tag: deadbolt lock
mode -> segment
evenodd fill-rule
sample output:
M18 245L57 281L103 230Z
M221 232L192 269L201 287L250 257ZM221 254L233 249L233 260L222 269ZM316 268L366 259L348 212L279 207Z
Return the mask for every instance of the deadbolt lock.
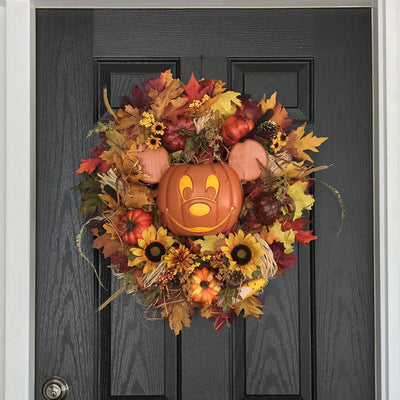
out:
M42 394L46 400L60 400L65 398L67 394L68 390L68 386L65 380L62 378L56 376L47 380L44 384L42 388Z

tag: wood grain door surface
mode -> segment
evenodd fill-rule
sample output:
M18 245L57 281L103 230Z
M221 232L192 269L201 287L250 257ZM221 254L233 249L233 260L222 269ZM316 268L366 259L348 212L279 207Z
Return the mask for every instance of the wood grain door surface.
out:
M36 398L41 399L41 386L46 379L54 375L62 376L70 385L68 400L122 400L155 399L212 400L266 399L374 400L374 300L372 175L371 18L369 9L302 9L268 10L254 9L140 10L37 10L37 231ZM130 296L121 296L102 312L96 312L97 306L118 287L99 254L90 250L90 234L85 234L84 247L93 257L109 290L100 290L90 267L76 253L75 238L83 221L76 216L80 200L79 193L70 189L80 181L74 172L96 140L85 140L86 133L105 112L100 94L104 86L108 86L111 105L118 108L120 95L128 95L133 87L167 69L186 82L193 71L197 78L210 77L224 80L229 88L250 94L256 99L277 90L279 100L286 106L295 125L307 120L309 129L329 138L315 157L317 164L334 164L331 168L318 174L318 178L338 188L348 210L343 234L335 236L340 224L340 210L333 195L320 182L315 184L316 205L311 216L318 240L307 248L297 247L298 264L284 276L271 281L262 294L265 307L261 321L237 319L230 329L214 332L212 322L196 316L191 327L176 338L165 321L147 321L142 308Z

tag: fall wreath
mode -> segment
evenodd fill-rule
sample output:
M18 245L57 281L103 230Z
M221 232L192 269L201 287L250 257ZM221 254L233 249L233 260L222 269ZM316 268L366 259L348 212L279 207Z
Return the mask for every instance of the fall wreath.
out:
M77 238L79 253L90 262L82 252L80 242L83 228L89 225L94 235L93 248L102 250L121 286L100 308L123 292L139 297L147 311L159 311L161 316L168 318L171 329L178 335L183 326L189 327L196 308L200 309L201 316L214 319L214 327L218 331L242 312L259 319L263 305L259 295L269 280L294 265L297 260L292 254L295 242L305 244L317 238L306 226L311 222L302 218L303 211L312 209L314 198L308 191L313 183L310 174L327 166L314 167L307 149L317 153L317 147L328 138L314 136L312 132L305 135L305 124L287 133L291 122L286 111L276 100L276 93L256 103L247 95L224 89L224 82L214 79L196 80L193 74L186 85L167 71L145 83L143 90L136 86L130 97L121 97L121 108L115 112L110 106L104 89L104 101L110 116L88 134L98 133L102 143L91 151L95 157L84 159L76 172L83 175L83 180L77 187L83 194L79 215L90 214Z

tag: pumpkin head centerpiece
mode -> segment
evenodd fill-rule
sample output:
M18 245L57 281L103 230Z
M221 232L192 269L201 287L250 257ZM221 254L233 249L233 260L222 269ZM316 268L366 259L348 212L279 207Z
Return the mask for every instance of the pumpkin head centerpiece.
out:
M224 163L214 163L210 164L176 164L172 166L165 172L160 181L157 202L160 213L162 224L177 235L190 236L212 235L227 231L235 224L241 209L243 200L243 191L241 183L237 175L229 165Z

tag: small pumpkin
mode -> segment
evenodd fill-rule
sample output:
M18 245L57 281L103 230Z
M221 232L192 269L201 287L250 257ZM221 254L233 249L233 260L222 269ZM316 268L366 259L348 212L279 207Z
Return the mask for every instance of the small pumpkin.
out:
M175 234L183 236L194 236L213 235L230 230L237 220L243 203L243 188L237 175L229 165L224 163L212 163L208 164L176 164L172 166L165 172L160 181L157 202L162 224Z
M142 172L146 175L142 180L146 183L153 184L158 183L165 169L169 167L169 157L168 152L164 147L160 147L155 150L147 149L139 152L138 155L139 161L142 168Z
M229 164L234 170L238 176L243 181L251 181L260 177L262 171L259 164L262 164L265 168L268 164L268 155L263 146L258 142L252 139L248 139L242 142L236 143L231 149L229 157Z
M192 276L191 289L191 297L195 302L204 303L210 303L214 301L218 300L218 294L221 289L218 282L214 276L214 272L206 267L202 267L195 270Z
M121 233L121 237L124 242L134 245L138 244L138 239L142 239L142 232L148 229L153 223L153 218L151 214L145 212L141 209L136 209L132 211L129 211L121 216L120 220L121 222L119 229Z
M236 113L227 118L224 122L221 127L221 134L223 141L226 145L232 145L238 142L242 138L246 136L254 127L254 123L252 119L244 115Z
M196 128L192 120L182 117L177 117L175 122L168 121L162 140L164 146L171 151L176 151L184 149L187 141L190 137L189 135L181 135L182 130L185 131L196 131Z

